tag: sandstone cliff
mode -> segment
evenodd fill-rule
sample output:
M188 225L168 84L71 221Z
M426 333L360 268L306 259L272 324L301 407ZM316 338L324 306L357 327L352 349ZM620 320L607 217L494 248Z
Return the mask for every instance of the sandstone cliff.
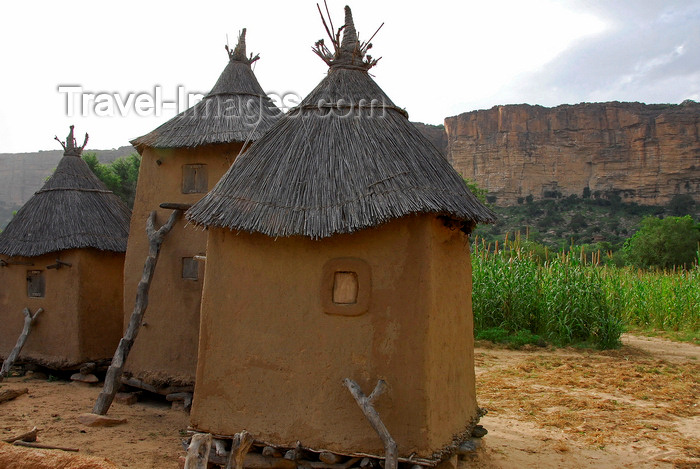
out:
M447 157L448 142L446 133L443 125L434 125L417 122L412 122L416 129L420 131L441 153L443 156Z
M616 102L564 105L553 108L527 105L497 106L491 109L470 112L445 119L448 147L448 159L463 176L474 180L494 198L497 205L510 205L531 194L535 199L571 195L581 196L586 188L594 195L618 194L623 201L659 205L667 203L675 194L690 194L700 203L700 103L687 101L680 105L652 105Z

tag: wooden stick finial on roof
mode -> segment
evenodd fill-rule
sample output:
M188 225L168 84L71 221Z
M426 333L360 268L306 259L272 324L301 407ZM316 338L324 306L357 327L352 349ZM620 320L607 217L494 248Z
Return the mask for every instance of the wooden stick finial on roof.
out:
M345 6L345 24L339 28L335 34L331 33L333 28L327 5L324 0L324 2L328 16L328 22L324 16L319 4L317 7L327 34L331 42L333 49L332 51L326 46L323 38L316 42L312 50L331 67L354 68L364 70L368 70L375 65L380 59L373 59L371 55L366 55L367 51L373 46L369 41L363 42L359 41L357 32L355 28L351 10L349 6ZM374 37L384 24L382 23L370 39Z
M83 145L79 147L76 145L76 141L74 137L74 125L71 125L69 134L65 142L61 141L56 135L54 139L60 143L64 150L64 155L76 156L80 157L88 141L89 137L88 133L86 133Z
M233 61L243 62L249 65L258 60L259 58L259 54L254 55L251 53L249 57L246 57L246 44L245 40L246 32L246 28L243 28L241 32L239 33L238 42L234 49L232 51L226 44L225 48L229 56L229 59Z

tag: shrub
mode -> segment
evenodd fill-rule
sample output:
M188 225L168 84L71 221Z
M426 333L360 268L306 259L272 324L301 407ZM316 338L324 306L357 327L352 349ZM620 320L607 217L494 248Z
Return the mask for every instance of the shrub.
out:
M690 216L678 217L669 217L661 219L649 215L642 220L640 229L629 239L625 242L624 251L628 262L638 268L655 268L668 269L676 267L689 267L698 260L696 255L700 241L700 225L696 224Z

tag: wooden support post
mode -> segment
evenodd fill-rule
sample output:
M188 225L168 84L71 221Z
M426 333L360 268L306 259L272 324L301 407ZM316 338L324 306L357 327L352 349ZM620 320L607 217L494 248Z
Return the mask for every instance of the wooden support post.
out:
M37 316L44 311L43 308L39 308L32 316L29 309L25 308L23 312L24 316L24 324L22 332L19 337L16 344L4 362L0 371L0 382L9 374L10 369L19 355L26 341L31 330L31 328Z
M156 212L152 211L147 221L146 229L149 241L149 253L144 265L142 277L138 285L135 305L126 331L115 352L105 378L103 390L99 395L93 409L93 413L100 415L106 415L121 384L121 377L125 362L138 333L148 304L148 295L161 246L165 237L173 227L182 212L174 209L166 224L156 231L155 224Z
M185 461L184 469L207 469L208 465L209 455L212 444L212 435L208 433L206 434L198 433L193 435L191 442L187 451L187 455Z
M344 378L344 383L354 398L365 416L371 425L378 434L385 446L386 455L385 458L385 469L397 469L398 461L398 455L397 446L373 405L373 401L383 393L386 389L386 384L384 380L379 380L369 397L365 396L360 387L356 382L348 378Z
M226 469L243 469L243 461L253 442L253 438L247 431L243 430L243 431L235 434L232 441L232 445L226 465Z

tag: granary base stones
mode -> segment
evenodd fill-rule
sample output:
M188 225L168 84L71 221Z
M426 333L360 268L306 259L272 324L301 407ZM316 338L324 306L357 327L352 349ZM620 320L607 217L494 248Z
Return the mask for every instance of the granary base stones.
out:
M386 457L382 455L375 455L360 453L340 453L319 449L306 448L300 441L294 446L276 446L268 442L256 440L245 431L230 437L190 431L190 437L182 441L183 448L192 456L188 467L186 458L181 458L180 467L186 469L201 467L193 464L195 454L204 467L264 469L387 469ZM473 457L481 446L481 438L488 432L480 425L473 425L471 429L456 437L454 443L430 459L414 457L401 457L397 459L397 468L402 469L456 469L458 460L468 460ZM245 439L249 441L243 446L239 443ZM239 451L242 446L245 450Z

